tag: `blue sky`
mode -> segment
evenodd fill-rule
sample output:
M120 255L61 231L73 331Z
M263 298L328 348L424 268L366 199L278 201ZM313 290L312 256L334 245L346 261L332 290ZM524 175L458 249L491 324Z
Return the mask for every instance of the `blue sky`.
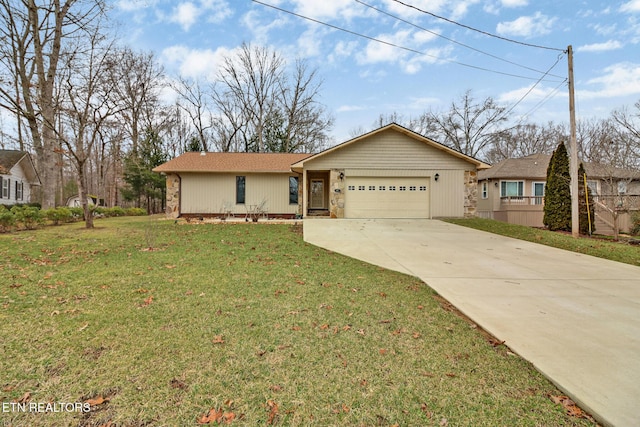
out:
M568 123L568 90L563 81L568 76L567 56L560 51L573 45L577 116L584 119L607 117L613 108L632 107L640 98L640 0L590 0L586 1L534 0L260 0L264 3L353 32L348 33L248 0L116 0L112 14L121 23L119 34L134 49L154 51L169 76L208 78L214 76L221 58L234 52L243 42L269 47L279 52L292 64L297 57L305 59L318 70L323 81L322 102L336 119L332 133L337 143L349 139L355 129L370 130L380 114L398 113L407 118L416 117L426 110L442 110L469 89L478 100L491 97L512 110L512 120L544 123L551 121ZM488 36L451 22L455 22L505 38L540 47L532 47Z

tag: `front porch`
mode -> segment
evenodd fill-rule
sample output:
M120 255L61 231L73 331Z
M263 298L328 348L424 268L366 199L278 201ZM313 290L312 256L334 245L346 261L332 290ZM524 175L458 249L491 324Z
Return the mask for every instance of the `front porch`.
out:
M321 217L344 218L344 170L332 169L334 170L318 170L304 171L302 179L303 183L301 190L300 198L303 204L302 209L302 213L303 217Z

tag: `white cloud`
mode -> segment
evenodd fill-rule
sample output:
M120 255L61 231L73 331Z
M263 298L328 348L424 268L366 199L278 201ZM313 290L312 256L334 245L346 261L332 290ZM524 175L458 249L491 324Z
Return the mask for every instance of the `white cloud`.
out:
M620 9L623 12L631 13L640 12L640 0L632 0L622 5Z
M523 7L528 5L528 0L501 0L502 6L505 7L510 8Z
M253 35L254 41L259 44L268 44L269 37L269 33L273 30L282 28L289 23L286 17L279 17L276 19L271 19L267 22L263 22L264 14L263 14L256 10L251 10L242 17L242 23Z
M293 0L295 7L295 12L304 16L316 19L337 18L350 19L357 16L361 16L369 11L363 10L362 6L351 0L335 0L325 1Z
M207 49L194 49L181 45L176 45L167 48L162 51L160 58L163 64L169 68L176 69L181 76L188 78L198 78L213 79L217 72L219 65L223 62L224 58L233 55L233 50L222 47L215 50Z
M598 43L586 45L581 46L576 49L576 51L581 52L605 52L620 49L624 46L618 41L614 40L610 40L603 43Z
M591 79L586 82L587 86L596 86L592 89L581 90L576 94L585 99L606 98L640 94L640 64L627 62L623 62L606 67L602 76Z
M118 0L116 3L116 7L126 12L138 11L139 10L154 6L157 4L157 0Z
M549 17L537 11L533 16L522 16L513 21L500 23L497 26L496 30L498 34L506 36L532 37L533 36L544 35L550 33L553 25L557 19Z
M350 112L358 111L362 111L367 109L367 107L355 105L343 105L338 107L336 111L339 113Z
M177 23L182 26L184 31L189 31L190 27L195 23L200 11L193 3L189 2L181 3L173 9L173 14L170 19L171 22Z
M532 85L524 87L500 94L497 99L498 102L504 104L513 104L521 100L526 95L526 100L530 103L535 101L539 101L543 99L556 89L550 88L545 88L540 86L536 87L531 91Z
M212 23L219 23L228 17L233 13L226 0L200 0L196 3L190 1L182 2L173 8L172 14L167 21L179 24L186 33L198 20L202 16L207 16L207 22Z

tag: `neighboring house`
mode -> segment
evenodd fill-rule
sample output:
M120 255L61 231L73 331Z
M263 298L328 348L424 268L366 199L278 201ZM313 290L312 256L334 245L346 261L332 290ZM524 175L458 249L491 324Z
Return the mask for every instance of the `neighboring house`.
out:
M30 203L33 187L42 185L30 155L28 152L15 150L0 150L0 204L7 205Z
M422 218L475 216L477 200L477 170L490 167L478 160L451 149L396 124L391 124L314 155L304 154L228 153L187 153L153 169L167 175L167 213L169 217L200 216L245 215L257 206L262 208L271 216L285 217L323 215L339 218Z
M82 207L81 199L79 195L75 195L68 198L66 204L67 207ZM94 196L87 196L87 205L100 206L104 205L104 199L100 199Z
M479 173L478 182L479 187L478 216L516 224L538 227L543 227L543 212L547 170L551 156L547 154L534 154L526 157L504 160ZM601 234L613 234L613 219L611 211L624 205L625 208L638 209L640 198L640 171L635 171L613 168L600 164L584 162L589 192L595 202L597 222L596 231ZM629 214L623 214L620 218L620 229L625 232L629 227Z

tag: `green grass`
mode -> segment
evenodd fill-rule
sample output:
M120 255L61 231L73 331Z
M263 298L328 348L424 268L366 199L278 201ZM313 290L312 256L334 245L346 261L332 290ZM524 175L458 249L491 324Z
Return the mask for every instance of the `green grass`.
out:
M78 224L0 235L0 333L0 400L6 404L28 396L31 402L83 402L99 398L109 399L86 413L0 413L0 424L16 426L102 426L112 422L119 426L190 426L212 409L221 409L233 425L466 426L593 426L590 420L573 418L548 398L561 393L529 364L500 346L495 349L475 327L440 305L436 294L418 279L380 268L303 243L299 230L289 225L234 224L183 225L143 218L116 218L97 221L95 230L85 230Z
M573 238L570 234L551 231L488 219L475 218L467 219L447 219L446 221L451 223L510 237L589 255L620 262L633 265L640 266L640 247L630 245L623 241L617 242L605 236L599 236L595 238L585 237Z

